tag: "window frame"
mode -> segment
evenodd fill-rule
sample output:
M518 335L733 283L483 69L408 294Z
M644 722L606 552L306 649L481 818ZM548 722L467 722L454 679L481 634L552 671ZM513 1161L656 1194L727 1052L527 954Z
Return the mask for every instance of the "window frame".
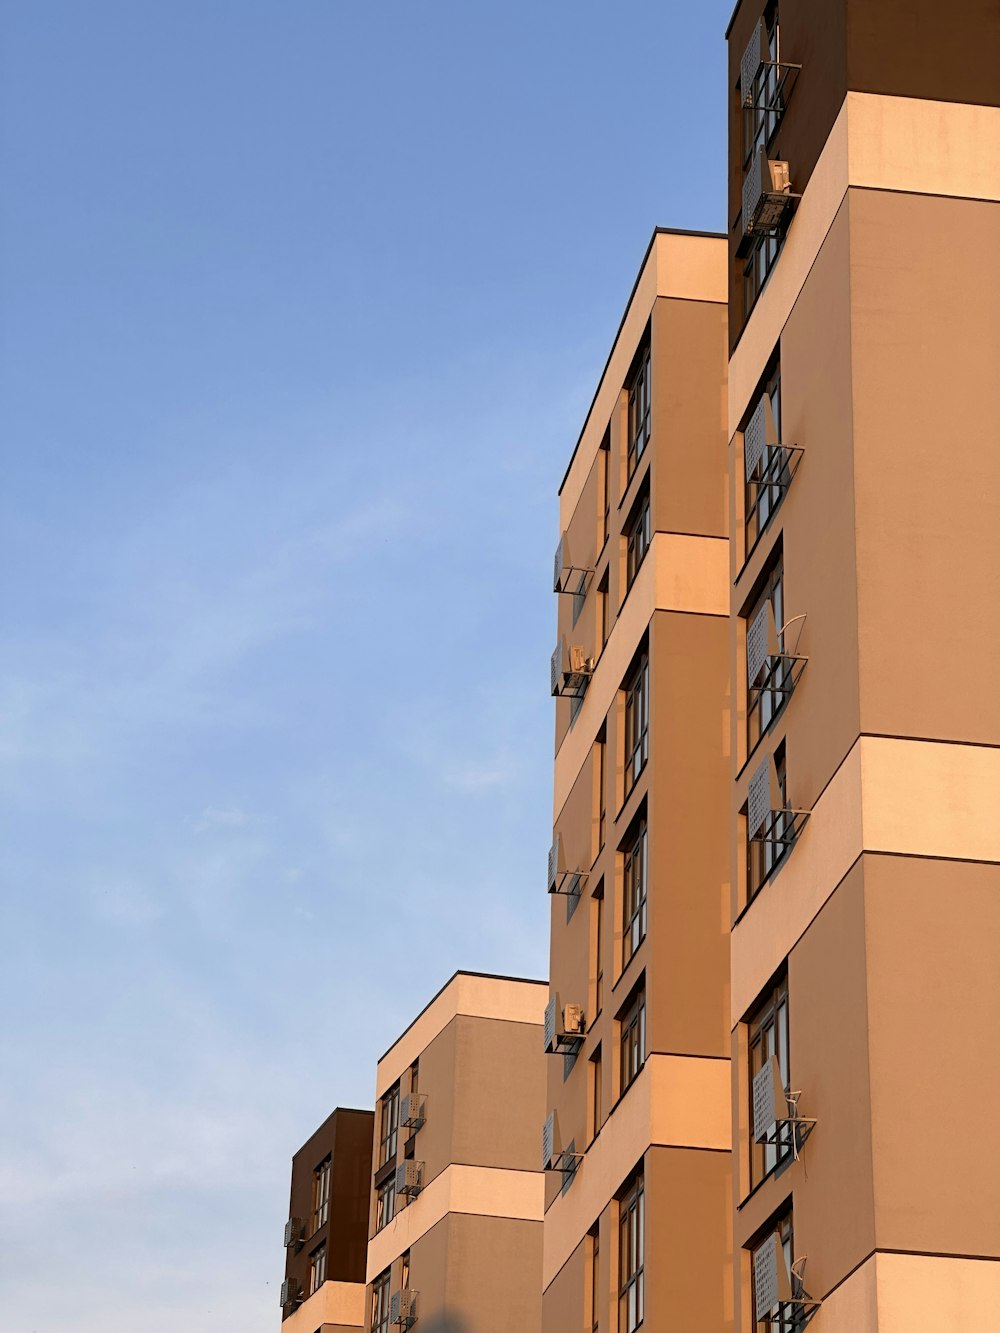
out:
M327 1279L327 1262L328 1256L327 1243L325 1240L309 1254L308 1288L310 1296L316 1293Z
M644 1322L644 1270L645 1214L644 1175L639 1170L619 1201L619 1274L618 1291L619 1333L634 1333Z
M379 1167L383 1166L389 1161L395 1159L398 1149L400 1102L400 1084L398 1079L393 1086L382 1096L380 1104L380 1154Z
M771 1307L771 1317L760 1320L756 1319L756 1296L754 1278L754 1257L759 1249L770 1242L776 1231L781 1240L783 1256L791 1279L794 1260L794 1237L793 1214L791 1209L769 1224L763 1237L759 1238L756 1244L750 1247L751 1303L750 1311L754 1333L796 1333L802 1326L800 1309L793 1305L777 1303Z
M777 1055L783 1085L786 1091L790 1088L790 1049L789 994L787 973L783 973L759 999L746 1024L750 1144L750 1181L752 1190L793 1157L793 1128L789 1123L779 1127L777 1144L763 1144L755 1142L753 1136L753 1079L773 1054Z
M650 547L652 537L650 492L648 486L644 486L629 520L626 531L626 592L632 587Z
M647 923L648 871L648 821L644 809L633 827L622 849L622 948L623 952L622 971L627 966L645 939Z
M764 826L767 838L760 840L747 839L747 904L754 900L787 857L793 844L788 835L794 831L794 816L788 808L786 747L783 739L774 751L773 760L783 810L769 816Z
M646 1061L646 1008L645 979L643 976L619 1015L619 1099L625 1095L641 1073Z
M647 332L637 355L635 368L630 376L627 387L628 397L626 475L630 482L648 445L651 432L651 338Z
M390 1328L391 1306L390 1288L391 1270L387 1268L373 1280L372 1287L371 1312L370 1328L372 1333L389 1333Z
M748 758L780 716L791 695L791 664L783 659L774 669L772 676L767 678L770 689L760 689L751 695L751 682L747 680L746 723L746 742ZM766 570L762 587L744 622L744 640L755 617L766 602L770 601L778 637L779 649L783 649L782 632L784 626L785 608L783 551L779 544Z
M332 1155L328 1154L313 1171L312 1194L311 1229L313 1234L328 1222L329 1218L330 1188L332 1168Z
M644 648L624 683L625 702L623 735L624 739L624 795L626 799L633 789L648 761L648 739L650 706L649 691L650 674L648 648Z
M390 1172L386 1178L378 1187L376 1191L376 1204L375 1231L377 1232L384 1228L393 1218L396 1214L396 1207L395 1172Z

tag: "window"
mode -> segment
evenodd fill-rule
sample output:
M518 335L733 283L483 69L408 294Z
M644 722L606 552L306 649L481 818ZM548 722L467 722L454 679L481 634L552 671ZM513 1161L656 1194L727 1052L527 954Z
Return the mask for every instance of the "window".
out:
M779 33L776 4L770 4L765 16L768 27L769 60L758 71L753 93L753 107L744 110L744 172L755 165L760 149L768 151L783 114L783 94L779 69L776 64L779 59ZM780 234L755 237L744 271L744 314L748 315L774 266L784 237Z
M371 1333L389 1333L390 1325L390 1271L386 1270L373 1281L372 1292Z
M395 1173L391 1173L378 1189L376 1203L376 1231L380 1230L390 1222L394 1216L396 1199L395 1188Z
M399 1117L400 1086L398 1082L384 1095L381 1102L380 1139L380 1153L379 1166L396 1157Z
M600 1226L595 1226L591 1233L591 1333L596 1333L600 1326L601 1301L600 1268L601 1246Z
M749 754L780 711L791 692L791 664L783 658L769 667L765 667L757 682L748 682L748 687L756 683L757 688L749 692L747 708L747 745ZM775 627L778 632L779 648L783 648L781 632L784 624L783 565L780 554L766 577L764 586L746 621L747 630L764 604L770 601Z
M607 642L610 628L609 574L606 570L598 589L600 632L600 648L603 649Z
M309 1291L310 1295L314 1294L326 1280L327 1268L327 1249L325 1241L309 1256Z
M631 478L648 444L650 433L650 348L648 342L639 356L638 365L629 385L628 412L627 476Z
M606 735L603 729L596 742L596 764L597 776L598 834L598 850L602 849L605 843L606 835Z
M749 1051L751 1154L751 1184L755 1186L792 1153L792 1125L779 1126L777 1143L761 1144L753 1141L752 1082L757 1073L766 1066L773 1055L777 1058L782 1084L786 1091L790 1085L789 1061L788 989L787 978L782 978L761 1000L748 1024Z
M643 1177L639 1175L620 1202L619 1223L620 1250L619 1271L619 1333L633 1333L643 1322L644 1188Z
M590 1059L591 1095L591 1110L592 1126L591 1139L597 1136L602 1124L602 1056L600 1044Z
M601 494L602 516L602 546L608 539L610 528L610 430L606 435L601 447Z
M646 817L642 817L624 852L623 879L623 968L629 962L645 936L646 928L647 873L648 861L648 833Z
M622 1014L620 1020L620 1048L621 1058L620 1081L620 1094L624 1095L643 1067L645 1056L645 992L643 983Z
M644 652L625 687L625 762L624 766L625 796L630 792L645 765L648 755L649 685L649 654Z
M327 1223L329 1216L331 1157L327 1157L313 1172L312 1203L312 1233Z
M405 1291L409 1289L410 1285L410 1251L405 1251L401 1258L400 1265L400 1289Z
M755 1333L790 1333L802 1327L800 1308L789 1304L776 1302L770 1309L770 1317L753 1322ZM779 1239L782 1259L788 1272L790 1281L794 1259L792 1217L789 1213L782 1219L759 1245L753 1251L753 1258L766 1246L773 1246L775 1233ZM756 1289L752 1293L752 1309L756 1311ZM751 1267L751 1275L754 1271L753 1261Z
M419 1061L414 1061L410 1068L410 1086L409 1090L411 1095L416 1095L419 1090Z
M748 900L753 898L766 882L790 849L794 835L794 815L787 808L787 778L784 743L775 751L774 762L778 789L782 808L770 815L763 825L756 839L748 842Z
M779 56L779 32L777 20L777 4L770 4L765 14L768 31L768 63L762 64L757 73L753 91L753 106L744 110L744 170L762 148L766 150L778 127L783 111L780 72L777 67Z
M761 460L756 466L752 475L745 483L744 518L746 535L745 550L749 553L773 516L790 482L788 455L784 449L769 450L765 448ZM781 390L780 367L776 367L765 382L764 392L770 403L777 439L781 440Z
M636 511L629 525L627 535L626 588L631 587L650 545L651 533L650 502L648 489L640 500Z
M595 967L596 977L595 1016L601 1012L603 1005L603 982L604 978L603 963L603 914L604 892L603 882L595 892L593 901L595 905L594 911L596 916L595 931Z

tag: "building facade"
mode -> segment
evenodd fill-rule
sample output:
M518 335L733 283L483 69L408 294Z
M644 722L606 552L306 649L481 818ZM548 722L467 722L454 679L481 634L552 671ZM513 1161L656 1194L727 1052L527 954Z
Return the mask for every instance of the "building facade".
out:
M418 1323L423 1333L523 1333L540 1328L543 1178L538 1159L538 1132L545 1106L542 1024L548 989L544 983L458 971L378 1062L367 1260L366 1331L384 1333Z
M732 676L732 994L735 1304L738 1333L792 1330L814 1315L823 1333L993 1328L1000 1308L1000 1165L992 1125L1000 1068L993 1056L1000 1027L1000 705L995 685L1000 568L998 411L1000 387L1000 6L983 0L937 5L925 0L742 0L729 26L729 378Z
M337 1108L292 1158L289 1219L285 1228L285 1280L281 1289L282 1333L344 1333L364 1327L367 1228L374 1115L371 1111Z
M728 987L729 575L725 389L727 350L726 237L659 230L654 234L560 491L560 541L553 580L558 596L558 644L551 663L556 712L553 845L549 856L551 995L547 1013L548 1097L542 1161L547 1168L542 1323L545 1333L629 1333L689 1327L712 1333L731 1327L732 1303L726 1281L731 1251Z

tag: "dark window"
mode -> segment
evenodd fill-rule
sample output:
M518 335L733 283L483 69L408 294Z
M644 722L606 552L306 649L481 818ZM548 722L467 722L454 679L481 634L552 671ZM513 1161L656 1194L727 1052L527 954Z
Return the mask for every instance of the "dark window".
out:
M312 1231L314 1232L327 1223L329 1216L331 1160L329 1156L313 1171L312 1205Z
M596 1137L601 1128L602 1120L602 1052L599 1044L590 1060L591 1086L592 1138Z
M782 978L760 1001L748 1024L749 1050L751 1153L751 1184L755 1185L792 1153L792 1127L788 1125L778 1126L777 1143L760 1144L753 1141L752 1091L753 1079L768 1063L772 1056L776 1057L783 1087L787 1090L790 1086L789 1059L788 991L787 978Z
M591 1233L591 1327L592 1333L598 1333L600 1320L600 1306L599 1257L600 1253L599 1238L599 1227L595 1226Z
M601 494L602 516L602 544L607 541L610 529L610 433L608 433L601 447Z
M745 523L745 551L749 554L779 505L782 497L790 482L788 455L783 448L771 450L765 447L762 457L745 483L744 519ZM764 394L769 398L777 438L781 441L781 391L780 368L776 368L765 383Z
M385 1182L380 1186L377 1193L376 1208L376 1230L380 1230L391 1221L394 1215L396 1199L395 1190L395 1175L391 1173Z
M630 479L648 444L650 433L650 349L648 343L640 354L637 368L629 384L627 474Z
M601 650L606 645L610 630L609 576L607 570L598 588L600 629L600 644Z
M620 1093L623 1095L641 1071L645 1058L645 992L643 984L639 989L622 1014L620 1020L620 1047L621 1057L620 1080Z
M389 1333L390 1325L390 1271L386 1270L373 1281L372 1293L371 1333Z
M651 538L651 523L649 494L647 490L642 497L628 528L627 538L626 585L630 589L649 547Z
M776 1303L771 1307L769 1318L754 1321L754 1333L794 1333L802 1328L801 1308L785 1303ZM792 1216L788 1213L752 1252L752 1260L764 1246L773 1246L776 1233L780 1244L779 1262L784 1262L791 1283L792 1279L792 1265L794 1261ZM756 1311L756 1288L752 1292L752 1310ZM753 1276L754 1266L752 1261L750 1270Z
M380 1143L379 1166L396 1157L399 1120L400 1087L398 1082L381 1099Z
M327 1248L325 1242L310 1254L309 1265L309 1294L313 1295L326 1280L327 1268Z
M606 738L603 730L596 743L597 793L598 815L598 850L604 847L606 836Z
M603 1004L603 982L604 978L603 961L603 915L604 891L602 883L594 894L595 909L595 960L596 982L595 1015L601 1012Z
M619 1224L620 1249L619 1316L619 1333L632 1333L642 1324L644 1315L643 1271L644 1261L644 1179L640 1174L620 1201Z
M794 816L788 808L787 777L784 742L773 755L781 808L766 819L756 838L748 842L748 898L753 898L775 870L791 847L794 834Z
M625 686L625 740L624 771L625 793L627 797L645 765L648 755L649 683L649 655L644 652Z
M648 836L647 821L643 816L624 851L623 872L623 967L628 963L645 936L646 930L647 877L648 865Z
M789 695L791 682L790 664L783 657L765 668L756 682L748 682L747 725L748 754L752 750L775 718ZM770 603L779 645L783 648L781 632L784 624L783 564L780 554L766 576L763 588L746 621L748 629L765 603Z

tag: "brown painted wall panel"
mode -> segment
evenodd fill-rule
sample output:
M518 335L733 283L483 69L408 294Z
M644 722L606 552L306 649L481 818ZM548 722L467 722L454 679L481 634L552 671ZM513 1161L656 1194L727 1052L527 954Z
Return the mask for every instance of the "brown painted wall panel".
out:
M652 354L658 371L653 377L651 416L653 444L657 451L652 498L652 520L654 530L726 537L729 528L725 452L728 429L724 379L720 384L719 368L726 358L726 309L719 304L660 298L655 303L652 319Z
M995 609L1000 603L1000 527L997 522L1000 458L996 443L1000 399L1000 205L884 192L850 191L851 263L862 729L871 732L1000 744L1000 693L995 686L1000 637Z
M305 1244L285 1251L285 1277L298 1279L303 1290L308 1292L309 1256L324 1240L327 1245L327 1277L331 1281L364 1282L374 1117L371 1111L337 1108L292 1157L289 1216L303 1219L309 1228L312 1212L313 1172L328 1155L332 1157L329 1222L306 1238Z
M651 1333L671 1333L678 1328L697 1328L700 1333L727 1333L732 1327L732 1294L723 1277L732 1262L729 1153L653 1148L645 1156L645 1178L647 1245L645 1271L647 1316L643 1326Z
M539 1167L541 1127L545 1117L545 1062L541 1054L541 1032L537 1025L459 1016L452 1025L456 1031L455 1129L453 1139L454 1162L516 1170L537 1171ZM508 1098L516 1095L517 1115L510 1114Z
M876 1235L879 1248L1000 1257L1000 1157L995 1148L995 1109L1000 1103L1000 1065L996 1058L1000 1010L1000 866L909 858L865 857L865 880Z
M413 1245L411 1252L411 1284L418 1292L418 1327L425 1333L520 1333L541 1327L541 1223L450 1213Z
M545 1333L583 1333L584 1328L589 1333L592 1325L585 1322L587 1316L590 1278L588 1244L585 1240L576 1249L544 1292L542 1303L542 1321L541 1326ZM606 1261L602 1267L610 1280L610 1266ZM605 1290L606 1299L610 1297L610 1291Z
M652 699L650 781L655 800L650 824L648 929L650 934L647 992L650 1049L667 1053L729 1055L729 853L720 831L726 826L729 787L728 718L728 626L724 618L659 612L654 617L651 636Z

